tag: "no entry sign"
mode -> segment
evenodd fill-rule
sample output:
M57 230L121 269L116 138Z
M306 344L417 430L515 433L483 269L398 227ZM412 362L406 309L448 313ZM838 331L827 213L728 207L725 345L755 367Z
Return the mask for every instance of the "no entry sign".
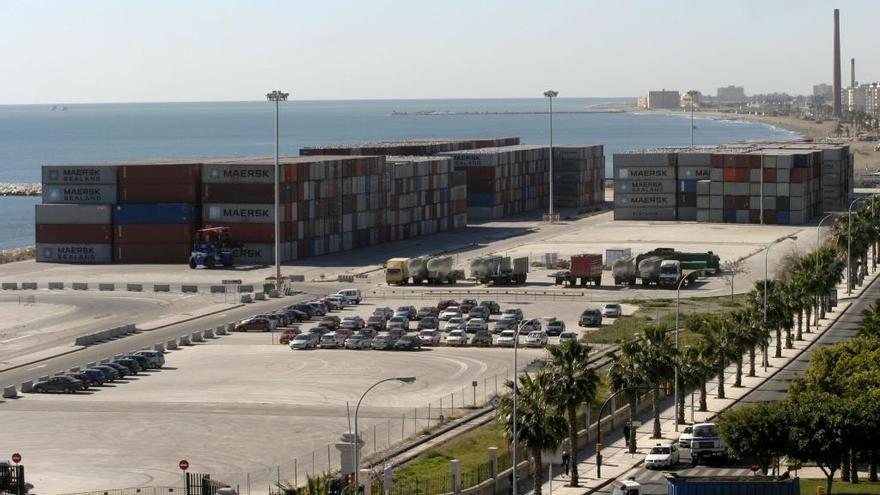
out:
M184 459L179 462L179 466L181 470L185 471L189 468L189 464L187 460Z
M21 453L14 453L11 458L14 463L17 464L21 462L22 456L19 454Z

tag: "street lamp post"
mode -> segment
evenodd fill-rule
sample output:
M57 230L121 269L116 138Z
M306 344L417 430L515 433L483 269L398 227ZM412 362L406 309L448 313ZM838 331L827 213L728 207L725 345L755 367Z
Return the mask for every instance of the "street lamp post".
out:
M404 377L394 377L381 380L375 383L364 392L360 398L357 404L354 417L354 435L352 435L352 441L355 455L354 472L354 484L356 493L359 492L359 441L358 418L359 408L365 396L375 387L383 383L391 381L398 381L406 384L410 384L416 382L416 377L412 376L406 376Z
M518 344L520 333L526 322L525 318L517 327L514 342L513 374L512 407L512 428L513 436L511 453L512 465L512 493L516 494L518 481L517 478L517 461L516 450L518 438L517 417L518 366L517 357Z
M679 362L677 361L674 368L674 402L675 418L674 423L676 432L678 431L679 423L678 407L680 390L679 389ZM678 353L679 347L680 303L680 290L686 278L682 277L678 284L677 291L675 322L675 343L676 353Z
M558 96L558 91L548 90L543 93L549 100L549 128L550 134L549 169L550 180L549 189L549 216L548 220L552 223L554 220L554 211L553 213L554 197L553 156L553 108L552 104L553 98Z
M866 197L860 197L853 200L848 208L847 247L847 256L846 260L847 274L847 295L851 295L853 283L852 278L851 255L851 237L852 215L852 207L858 202L866 199Z
M698 92L695 90L691 90L687 92L690 98L690 104L691 116L690 127L691 147L694 147L695 142L694 141L694 113L695 99Z
M790 235L772 241L765 249L765 271L763 285L763 327L766 332L768 301L768 289L767 285L769 273L768 262L770 248L775 244L789 239L796 240L798 236ZM767 342L765 341L763 356L764 371L766 372L769 364L768 350L769 346Z
M276 289L280 289L281 280L280 239L280 199L279 195L280 183L279 148L279 102L287 100L289 93L285 93L278 90L274 90L266 95L267 99L275 103L275 142L274 165L274 245L275 275Z

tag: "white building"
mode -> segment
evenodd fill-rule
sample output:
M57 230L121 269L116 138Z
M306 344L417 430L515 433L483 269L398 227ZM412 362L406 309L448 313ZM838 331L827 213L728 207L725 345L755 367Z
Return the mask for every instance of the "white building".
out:
M850 87L845 90L844 97L844 101L849 112L864 112L866 108L866 94L868 85L859 85L854 87Z
M662 89L658 91L649 91L647 99L647 107L650 109L676 109L680 108L681 96L679 91Z
M744 87L729 85L731 86L723 87L717 89L717 98L720 103L737 103L746 101L746 96L744 91Z
M865 112L876 117L880 118L880 82L875 82L870 84L862 85L865 89Z

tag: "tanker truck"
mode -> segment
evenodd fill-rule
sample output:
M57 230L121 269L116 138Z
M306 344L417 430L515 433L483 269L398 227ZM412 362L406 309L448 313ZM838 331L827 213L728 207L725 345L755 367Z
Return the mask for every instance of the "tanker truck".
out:
M616 259L612 264L612 275L614 279L615 285L621 285L625 284L630 285L635 285L637 276L635 260L631 255Z
M454 283L464 278L464 270L453 270L453 258L449 256L423 256L416 258L393 258L388 260L385 265L386 271L386 282L390 285L407 285L411 278L414 284L419 284L425 282L431 284Z
M659 256L649 256L638 261L638 271L639 277L643 286L647 286L651 284L659 284L660 278L660 268L663 258Z
M483 284L493 283L497 285L506 284L522 284L526 282L527 274L529 270L529 258L525 257L515 258L495 256L485 256L474 259L471 263L471 277Z
M428 284L437 284L448 283L453 284L460 280L464 279L464 270L453 270L453 256L437 256L429 259L426 265L428 274Z
M410 258L408 264L408 271L413 284L420 284L428 280L428 271L427 264L430 258L427 255L414 258Z

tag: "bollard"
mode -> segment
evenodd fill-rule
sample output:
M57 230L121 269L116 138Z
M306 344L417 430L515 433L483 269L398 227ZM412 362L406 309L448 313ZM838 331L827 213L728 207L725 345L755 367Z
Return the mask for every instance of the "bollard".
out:
M163 343L157 343L153 345L153 350L160 352L164 352L165 351L165 347Z
M34 384L32 380L28 380L30 381L26 381L21 384L21 392L24 393L32 393Z
M103 364L107 364L111 362L111 360L109 359L103 359L99 362L103 365Z
M243 303L249 303L253 302L251 295L252 294L242 294L240 297L240 302Z
M64 289L65 285L64 282L49 282L47 287L51 290L60 290Z
M236 324L235 322L231 322L226 324L226 332L232 334L230 333L234 332Z
M192 332L191 337L192 342L201 342L203 341L202 332L200 331L194 331L196 332Z
M211 286L210 287L210 292L213 294L226 293L226 287L222 285L213 285Z
M180 345L183 346L188 346L193 345L191 344L189 336L181 336L180 339Z
M255 300L262 301L266 300L266 294L263 292L256 292L254 296Z
M209 328L210 329L206 329L203 331L203 335L205 339L213 339L214 337L213 329Z
M128 284L127 283L126 288L128 291L141 292L143 291L143 285L141 284Z
M269 292L269 297L274 298L279 298L280 296L280 294L278 290L276 289L271 289Z
M452 485L452 492L456 494L461 493L461 468L460 461L456 459L449 460L450 464Z
M172 340L168 340L166 344L166 348L169 350L176 350L178 347L177 341L173 339Z
M129 324L124 327L125 329L125 333L127 334L136 333L137 330L135 324Z
M0 287L4 290L17 290L18 288L18 284L14 282L5 282L1 284L0 283Z
M227 333L225 327L225 325L219 325L216 327L215 334L219 336L222 335L226 335Z
M115 289L115 284L109 283L99 283L99 291L114 291Z
M154 292L170 292L170 285L166 284L154 284L153 289L154 287Z
M35 282L23 282L20 287L24 290L37 290L37 283Z
M198 285L182 285L181 290L184 293L198 293Z
M75 282L71 285L73 286L73 290L88 290L88 283L85 283Z
M86 365L86 368L93 368L99 364L96 362L91 362Z
M3 396L3 398L17 398L18 396L16 387L13 385L9 386L4 387Z

